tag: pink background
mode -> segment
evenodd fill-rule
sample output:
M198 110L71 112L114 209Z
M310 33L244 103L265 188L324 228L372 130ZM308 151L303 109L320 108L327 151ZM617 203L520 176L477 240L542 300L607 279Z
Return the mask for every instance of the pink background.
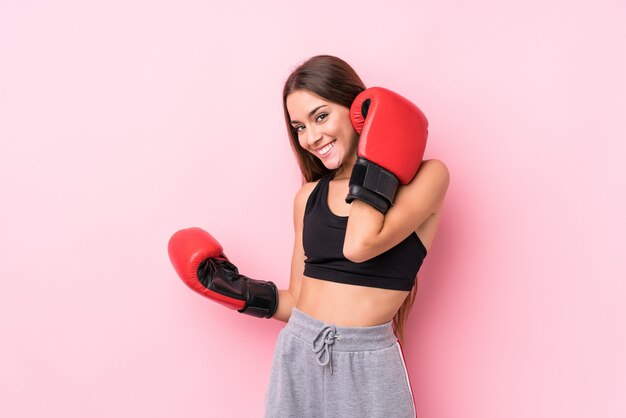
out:
M240 315L197 296L178 279L167 257L167 239L178 229L196 225L213 233L243 274L287 288L293 236L292 203L301 181L282 121L281 87L289 72L305 58L325 52L349 61L369 86L382 85L409 97L425 111L431 124L426 158L440 158L449 166L451 181L439 234L421 272L419 292L409 324L405 350L420 418L615 417L626 416L625 234L626 70L626 7L624 1L387 1L308 2L94 1L13 1L0 4L0 336L0 417L261 417L276 335L285 323Z

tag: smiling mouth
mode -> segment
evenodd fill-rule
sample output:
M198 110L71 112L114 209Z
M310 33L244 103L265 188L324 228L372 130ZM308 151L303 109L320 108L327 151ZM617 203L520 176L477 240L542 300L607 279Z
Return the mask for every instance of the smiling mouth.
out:
M325 146L318 150L317 151L319 155L323 156L329 153L334 147L336 140L333 140L333 141Z

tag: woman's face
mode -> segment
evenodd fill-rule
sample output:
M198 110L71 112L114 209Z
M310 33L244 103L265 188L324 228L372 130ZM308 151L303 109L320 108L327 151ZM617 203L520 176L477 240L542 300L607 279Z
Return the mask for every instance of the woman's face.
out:
M358 134L351 125L348 108L332 102L327 101L307 90L296 90L288 95L286 101L287 110L291 119L291 123L297 133L299 143L301 147L319 158L328 169L336 169L346 162L353 164L356 159L356 148L358 140Z

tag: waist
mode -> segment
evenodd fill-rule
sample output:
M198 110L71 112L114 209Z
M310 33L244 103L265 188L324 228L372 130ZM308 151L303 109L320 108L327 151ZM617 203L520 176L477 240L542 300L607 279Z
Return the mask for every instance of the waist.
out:
M284 328L284 330L308 342L316 340L319 336L320 330L325 328L332 327L334 333L339 337L333 345L333 351L358 351L382 349L393 345L397 340L393 330L391 321L379 325L358 327L350 327L342 326L319 320L294 307L289 320Z
M296 306L299 310L320 320L344 326L370 326L379 325L392 320L409 293L408 291L400 291L344 284L303 276L298 302Z

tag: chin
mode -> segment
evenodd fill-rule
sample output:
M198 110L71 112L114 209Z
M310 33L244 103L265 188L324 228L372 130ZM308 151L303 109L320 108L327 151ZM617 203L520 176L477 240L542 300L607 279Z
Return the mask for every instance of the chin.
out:
M333 161L329 161L331 162L323 162L324 166L330 170L334 170L340 167L341 166L341 162Z

